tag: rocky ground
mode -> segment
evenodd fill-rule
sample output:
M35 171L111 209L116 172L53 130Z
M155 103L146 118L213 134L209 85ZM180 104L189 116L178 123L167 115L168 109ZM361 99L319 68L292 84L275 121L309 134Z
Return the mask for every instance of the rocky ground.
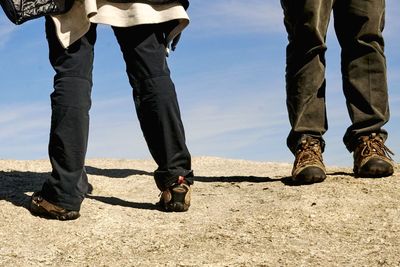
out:
M192 206L187 213L166 213L159 211L155 204L158 200L158 191L151 176L155 166L152 161L97 159L87 161L87 170L93 190L82 205L81 218L75 221L61 222L32 216L25 206L32 192L40 189L42 183L49 174L50 168L48 161L20 161L0 160L0 266L261 266L400 266L400 181L397 167L394 176L382 179L358 179L352 176L351 168L327 167L328 177L324 183L305 186L294 186L287 183L285 178L290 174L291 164L234 160L206 157L196 157L193 162L196 178L192 199Z

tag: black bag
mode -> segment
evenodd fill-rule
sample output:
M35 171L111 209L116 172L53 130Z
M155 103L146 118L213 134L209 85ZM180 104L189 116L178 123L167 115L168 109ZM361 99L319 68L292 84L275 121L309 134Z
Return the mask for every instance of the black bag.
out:
M6 15L13 23L18 25L30 20L41 17L47 15L52 15L61 14L67 12L72 6L74 0L0 0L0 3Z

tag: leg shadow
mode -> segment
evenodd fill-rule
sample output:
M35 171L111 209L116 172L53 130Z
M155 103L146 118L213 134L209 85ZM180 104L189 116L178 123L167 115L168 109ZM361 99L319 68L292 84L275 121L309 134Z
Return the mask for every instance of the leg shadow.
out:
M299 186L308 185L319 184L317 183L303 183L295 181L292 181L291 177L290 176L282 178L282 183L289 186ZM344 176L355 177L354 173L350 172L347 172L340 171L336 172L330 172L326 173L327 178L330 176ZM323 183L324 181L320 182L318 183Z
M85 166L86 172L88 174L94 175L105 176L111 178L125 178L132 175L146 175L153 176L153 172L149 172L141 170L129 169L103 169L95 167L89 166Z
M207 182L205 183L214 182L219 182L236 183L245 182L256 183L277 182L281 181L284 178L273 178L267 177L247 176L217 176L213 177L205 176L196 176L196 174L194 178L195 182Z
M30 196L25 193L29 192L39 191L42 185L50 173L48 172L42 173L34 172L12 171L9 172L5 171L0 171L0 200L4 200L10 202L14 205L24 207L28 209L29 205Z
M157 210L161 210L159 206L159 205L151 203L142 203L126 201L119 198L113 197L95 196L91 195L87 195L86 198L96 200L110 205L126 207L138 209Z
M158 205L151 203L144 203L132 202L120 199L121 198L112 197L98 196L92 195L93 190L93 186L89 183L88 193L86 196L86 198L102 202L110 205L126 207L138 209L157 210L161 210ZM154 173L141 170L129 169L103 169L95 167L89 166L85 166L86 173L90 175L96 175L103 176L111 178L125 178L134 175L142 175L153 176Z

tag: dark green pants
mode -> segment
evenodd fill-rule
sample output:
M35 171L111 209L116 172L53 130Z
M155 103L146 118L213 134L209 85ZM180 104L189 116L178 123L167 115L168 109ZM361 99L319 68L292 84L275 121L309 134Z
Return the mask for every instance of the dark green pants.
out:
M331 14L333 10L335 32L341 47L341 65L343 89L349 114L352 122L345 134L343 140L348 150L353 151L358 137L373 132L380 133L385 140L388 134L381 127L388 121L389 116L386 69L386 60L384 54L384 41L382 33L384 27L385 7L385 0L281 0L284 13L284 20L288 36L286 78L287 105L290 123L292 128L287 140L288 147L294 153L300 141L306 136L313 136L320 139L324 144L322 136L328 129L325 100L325 66L326 34Z

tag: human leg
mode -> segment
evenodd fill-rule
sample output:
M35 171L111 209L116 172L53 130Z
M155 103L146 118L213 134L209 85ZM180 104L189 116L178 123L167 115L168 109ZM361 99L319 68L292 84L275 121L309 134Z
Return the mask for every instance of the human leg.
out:
M52 111L49 148L49 156L52 167L51 175L44 184L34 207L40 204L40 198L67 211L79 211L88 188L87 176L84 167L84 163L87 145L89 122L89 111L91 104L90 98L92 82L93 49L96 38L96 28L94 24L86 35L66 49L61 46L57 38L53 22L50 18L46 18L46 34L49 46L49 52L50 62L56 73L54 80L54 90L51 96Z
M385 0L352 0L350 1L338 1L334 8L335 28L342 50L342 64L343 88L350 117L352 122L343 139L346 146L350 152L354 152L354 170L357 175L371 177L381 177L391 175L393 171L393 164L390 158L390 150L383 146L388 134L382 127L389 119L389 111L386 66L386 61L384 53L384 40L382 34L385 18Z
M323 181L326 177L321 155L324 149L324 142L322 136L327 130L327 123L325 101L325 68L326 34L333 3L333 0L281 0L284 13L284 21L288 36L286 71L286 91L287 97L286 101L290 123L292 128L287 140L288 147L296 157L292 174L292 179L299 182L310 183Z
M189 187L182 191L188 192L193 181L193 174L191 168L191 158L185 142L185 135L174 85L171 79L169 69L166 61L165 44L162 25L146 25L124 28L113 28L123 54L130 83L133 89L133 96L137 113L142 130L149 149L158 166L154 175L157 186L163 192L172 188L183 182Z

